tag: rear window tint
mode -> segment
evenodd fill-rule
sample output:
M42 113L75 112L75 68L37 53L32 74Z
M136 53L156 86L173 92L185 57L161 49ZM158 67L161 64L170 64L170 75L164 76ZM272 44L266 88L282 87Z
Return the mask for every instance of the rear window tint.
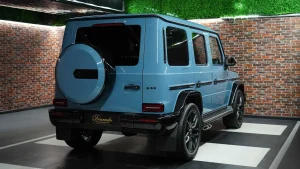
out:
M166 31L167 39L167 50L168 62L170 66L185 66L189 65L189 58L188 51L187 36L186 31L182 29L171 27L167 27Z
M194 51L195 63L198 65L206 65L207 63L207 58L205 46L205 40L203 35L195 33L193 33L192 36Z
M116 66L133 66L138 64L139 59L140 47L141 27L138 25L127 25L121 26L111 25L113 26L107 25L103 26L99 25L100 26L88 27L82 27L77 30L75 43L83 43L91 46L95 48L105 59L109 64Z

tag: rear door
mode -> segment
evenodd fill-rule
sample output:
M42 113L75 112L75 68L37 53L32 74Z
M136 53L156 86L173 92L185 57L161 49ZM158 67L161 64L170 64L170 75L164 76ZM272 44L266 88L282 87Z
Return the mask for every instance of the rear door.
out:
M203 110L203 114L205 114L211 111L211 102L213 90L212 78L212 74L210 66L208 63L207 51L206 46L205 37L204 33L196 31L192 31L192 43L193 49L192 53L194 54L195 65L194 68L195 78L196 90L200 92L202 94Z
M81 105L80 108L89 109L96 109L102 111L127 112L138 113L142 113L142 89L143 83L142 79L143 69L144 40L145 30L145 18L125 18L123 19L110 19L92 20L80 21L74 24L74 31L76 32L75 43L88 43L95 46L105 53L106 60L114 67L116 76L114 82L109 79L105 79L108 81L106 88L113 88L109 91L100 96L99 99L93 103L86 105Z

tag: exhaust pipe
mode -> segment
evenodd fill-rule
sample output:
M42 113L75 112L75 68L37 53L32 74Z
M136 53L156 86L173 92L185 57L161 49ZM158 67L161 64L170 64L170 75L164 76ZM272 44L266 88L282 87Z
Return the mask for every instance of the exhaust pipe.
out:
M212 129L212 125L210 124L208 124L204 126L203 129L205 131L210 129L211 127Z

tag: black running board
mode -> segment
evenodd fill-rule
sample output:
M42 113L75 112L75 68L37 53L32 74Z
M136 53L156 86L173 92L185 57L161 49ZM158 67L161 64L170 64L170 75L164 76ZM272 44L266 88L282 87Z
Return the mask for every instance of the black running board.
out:
M203 119L204 125L210 124L211 123L215 121L220 119L221 118L226 116L232 113L233 113L233 108L231 106L227 106L229 107L225 108L203 115Z

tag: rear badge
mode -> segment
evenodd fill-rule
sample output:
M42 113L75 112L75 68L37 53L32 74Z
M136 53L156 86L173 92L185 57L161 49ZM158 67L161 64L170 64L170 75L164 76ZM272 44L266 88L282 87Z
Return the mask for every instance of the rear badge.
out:
M108 117L104 118L106 117L101 117L101 115L95 114L92 118L92 122L93 120L94 124L111 124L113 121L112 117Z

